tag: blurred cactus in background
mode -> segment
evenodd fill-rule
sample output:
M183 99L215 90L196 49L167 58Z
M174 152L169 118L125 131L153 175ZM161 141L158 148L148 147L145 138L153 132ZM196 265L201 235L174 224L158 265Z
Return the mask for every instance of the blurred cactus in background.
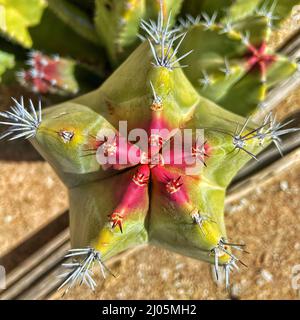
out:
M95 2L96 8L95 25L100 38L109 55L110 60L114 63L118 62L120 57L128 55L131 52L125 49L135 44L137 44L137 37L140 26L140 20L146 18L156 18L160 10L160 1L146 0L116 0L114 1L98 0ZM172 18L170 23L174 25L176 14L180 11L182 0L167 0L162 2L162 11L164 19L168 17L170 12L172 11Z
M296 63L268 48L268 40L273 27L281 21L299 1L268 3L260 1L213 1L99 0L82 2L78 1L28 1L24 9L18 0L12 10L10 1L0 1L0 7L24 18L21 29L24 34L23 38L10 27L0 27L3 37L0 41L9 49L7 53L0 52L0 74L15 67L20 82L27 88L42 95L70 94L78 96L41 111L41 104L37 111L32 101L15 100L10 110L0 114L3 119L0 123L8 128L0 137L10 139L27 138L52 166L69 189L71 242L73 249L66 255L76 260L65 265L67 269L62 286L68 289L83 282L93 289L97 286L93 278L92 266L97 263L104 277L108 271L104 263L109 258L129 248L146 243L151 243L212 264L218 277L220 266L225 270L226 287L229 287L229 274L241 261L233 251L245 252L245 244L228 241L224 220L224 201L226 188L240 168L273 141L280 151L281 136L299 129L286 127L289 123L279 124L269 113L261 123L252 122L247 116L263 105L268 89L297 71ZM57 41L47 42L42 38L50 32ZM179 139L191 132L191 139L187 148L185 141ZM98 160L100 155L116 161L104 163ZM140 129L147 135L146 143L141 143ZM76 67L85 71L84 79L75 71ZM33 48L27 61L20 58L28 55L27 48ZM14 40L17 44L7 44L8 39ZM25 18L34 15L29 24ZM120 125L125 122L127 127L123 130ZM95 90L85 93L87 87Z
M76 94L78 90L78 85L74 76L74 70L75 64L72 60L63 59L58 56L50 57L35 51L30 53L30 57L27 62L31 69L21 71L17 74L21 84L27 87L31 91L43 94L52 93L67 93Z
M181 48L182 52L193 49L193 54L186 59L187 64L194 66L186 70L187 76L202 95L216 102L225 108L242 115L251 114L258 106L263 107L269 89L294 73L298 68L297 63L269 49L268 42L275 24L279 22L291 9L297 1L262 2L263 1L236 1L233 5L228 7L224 16L221 19L216 11L211 14L203 13L195 18L188 15L186 19L180 19L182 29L188 30L187 38Z
M194 67L185 70L189 79L200 94L216 102L225 108L243 115L252 113L258 105L263 106L265 98L269 89L295 72L297 64L269 49L268 42L273 29L279 25L299 1L295 0L288 1L242 0L204 0L200 1L166 0L93 0L84 2L73 0L30 0L25 3L19 0L8 1L2 0L0 4L0 41L2 54L9 54L15 60L14 67L7 73L16 72L20 76L20 69L25 69L26 49L33 49L49 56L60 55L61 59L71 59L80 68L85 70L83 80L76 89L73 85L65 84L69 90L59 90L60 94L84 93L100 85L114 69L124 61L139 44L139 38L143 40L153 31L154 22L161 9L165 24L188 33L179 53L194 51L184 62ZM57 94L57 88L51 90L36 91L42 94ZM246 99L241 99L245 90L251 87L252 95L248 94ZM81 82L81 76L74 72L74 82ZM70 73L71 71L61 68L62 73ZM11 77L4 77L2 81L11 80ZM26 85L31 90L37 86ZM7 65L3 63L3 73ZM65 68L69 69L68 63Z

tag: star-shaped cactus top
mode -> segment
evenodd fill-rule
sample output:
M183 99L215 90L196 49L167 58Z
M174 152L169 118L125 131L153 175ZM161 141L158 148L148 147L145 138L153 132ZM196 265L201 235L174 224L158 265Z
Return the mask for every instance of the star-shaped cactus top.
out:
M240 260L231 252L231 248L243 250L243 244L228 243L224 221L224 200L226 188L238 170L252 157L273 140L280 146L280 135L287 132L268 116L261 125L257 125L220 107L199 95L183 72L179 63L187 55L177 56L178 50L185 37L169 30L167 25L158 29L159 23L150 25L154 32L147 41L140 45L132 54L99 89L80 97L44 110L42 119L31 106L31 114L25 110L23 101L17 102L11 111L0 114L6 119L1 123L10 126L3 136L14 138L19 132L29 139L37 149L52 165L65 184L69 187L71 240L73 248L85 248L71 250L67 257L83 258L65 266L72 269L63 284L71 287L78 281L85 281L91 288L96 287L89 268L97 261L104 273L105 269L103 261L130 247L149 242L194 258L214 263L217 274L219 264L225 268L227 286L229 282L229 272ZM189 134L191 140L179 140ZM100 161L103 157L110 161L104 162Z

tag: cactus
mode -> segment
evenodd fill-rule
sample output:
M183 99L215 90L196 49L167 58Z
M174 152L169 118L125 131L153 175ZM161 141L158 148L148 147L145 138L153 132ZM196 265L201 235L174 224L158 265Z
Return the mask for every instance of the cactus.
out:
M96 8L95 23L97 31L101 40L109 55L111 61L115 64L126 54L126 48L132 46L136 41L141 19L156 16L160 9L160 4L161 2L164 19L166 18L172 9L174 16L180 9L182 0L167 0L159 1L155 0L151 1L147 0L114 0L112 1L98 0L95 2ZM171 24L174 23L174 19L172 19Z
M75 62L70 60L61 58L57 55L53 57L46 56L41 53L36 51L31 51L29 60L26 62L30 66L30 70L22 70L17 73L20 83L30 89L31 91L43 94L51 93L64 94L75 94L78 90L78 84L74 76Z
M290 1L282 0L252 0L248 1L238 0L228 8L228 12L226 15L226 19L229 19L233 21L238 20L242 18L251 16L256 13L266 16L271 23L277 26L287 17L295 5L299 4L299 0L288 0Z
M95 22L98 33L101 39L108 51L109 55L114 62L117 58L117 54L120 54L123 49L133 43L136 39L136 35L138 31L140 19L143 17L145 10L145 1L126 0L122 1L111 1L109 2L101 0L97 0L96 3L96 13Z
M256 14L239 19L237 7L231 9L231 13L216 23L217 13L210 16L205 13L197 18L189 17L185 20L181 19L181 26L188 31L185 41L181 47L179 54L193 49L193 53L186 58L186 64L194 66L185 70L187 76L200 94L212 100L227 109L244 116L253 113L258 106L263 107L269 89L280 82L294 74L298 68L296 61L291 61L286 57L275 52L268 47L268 42L272 29L275 16L275 6L265 7L256 10ZM243 1L235 4L246 5Z
M201 12L205 12L210 16L214 14L214 12L218 12L218 19L222 20L228 20L232 21L239 20L246 17L251 16L257 12L264 12L277 25L284 19L287 17L295 5L299 4L299 0L288 0L290 1L282 0L247 0L249 1L241 0L189 0L184 2L183 13L190 14L196 16Z
M21 0L10 1L0 0L0 33L5 39L1 39L1 45L7 46L8 40L21 45L25 48L36 50L48 55L57 54L68 59L72 59L78 64L82 63L87 64L101 75L105 73L111 74L128 56L139 44L138 38L144 39L149 35L145 29L149 29L161 8L163 13L164 21L172 26L180 20L189 33L187 40L182 48L182 52L187 52L192 49L196 50L187 61L195 67L195 71L190 71L186 74L200 93L226 108L231 108L232 103L226 97L233 97L233 93L241 88L240 93L248 86L248 81L252 85L254 92L249 101L233 110L243 115L250 113L254 110L257 104L264 105L263 101L268 89L278 81L292 74L295 70L295 64L288 62L285 57L275 55L279 59L274 63L269 63L271 75L266 83L261 83L261 75L251 73L251 80L242 76L249 66L245 65L245 59L250 53L250 48L245 45L238 45L238 40L249 31L258 33L257 37L249 36L258 49L267 42L272 26L277 26L290 12L293 6L299 3L299 0L279 0L275 2L260 0L241 1L223 0L202 0L198 1L170 0L94 0L81 2L76 0L33 0L27 1L25 6ZM224 52L220 49L224 43L215 35L212 42L220 41L220 46L215 46L197 49L194 45L203 43L200 39L205 39L212 32L217 33L223 24L226 31L232 23L234 27L234 34L229 36L229 41L223 34L223 41L232 42L228 50ZM232 64L236 71L234 78L224 80L218 69L227 69ZM15 55L15 60L20 64L24 58L19 59L21 48L17 45L7 52ZM212 23L210 17L214 18L214 26L206 30L200 30L195 24L205 25ZM100 81L94 86L94 81L86 79L89 87L94 87L101 85ZM207 54L212 49L214 53L208 62L203 55ZM224 94L224 90L228 93L223 97L224 101L216 100L214 96L219 97ZM194 18L189 14L187 21L182 18L185 13L193 14ZM207 86L209 80L217 82L215 86ZM197 16L203 12L202 22ZM216 61L211 58L216 55L220 55ZM170 21L166 20L172 10ZM144 24L140 25L140 19L144 19ZM244 79L236 81L239 76ZM151 19L147 27L147 19ZM50 90L49 94L57 92ZM257 43L258 38L262 43ZM175 18L181 14L181 18Z
M57 15L52 6L48 6L44 11L40 24L31 28L30 29L30 33L33 43L31 47L32 49L44 52L46 54L58 54L63 57L71 58L79 62L86 63L92 65L95 69L104 63L100 43L96 44L92 41L86 39L86 37L82 37L78 32L78 28L81 28L81 24L75 29L74 25L78 20L74 18L72 23L65 23L66 20L62 20L61 16Z
M0 113L3 118L1 124L9 127L0 137L9 139L28 138L33 145L52 166L69 189L71 241L73 247L66 256L76 260L63 265L67 268L61 288L65 287L67 291L75 285L83 283L94 290L96 285L92 271L94 265L99 267L104 277L109 271L105 265L105 261L126 249L142 244L149 243L213 264L218 278L219 268L223 267L226 277L226 288L230 286L229 280L230 272L240 264L245 265L234 251L244 252L245 244L228 241L224 219L224 201L226 188L239 169L271 142L275 143L280 152L280 136L299 129L285 127L290 123L280 124L270 115L266 116L262 123L258 124L222 108L198 93L183 71L184 63L192 53L181 51L187 36L172 29L161 11L157 22L141 23L149 36L104 83L99 89L42 111L40 104L37 112L30 100L28 112L23 100L15 101L10 111Z

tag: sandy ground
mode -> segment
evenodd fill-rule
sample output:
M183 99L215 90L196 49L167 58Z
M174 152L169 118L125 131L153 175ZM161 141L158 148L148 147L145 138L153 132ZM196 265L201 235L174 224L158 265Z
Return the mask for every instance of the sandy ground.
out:
M285 41L285 39L289 37L299 28L300 22L300 5L294 7L291 17L283 22L280 27L280 28L277 32L273 32L271 36L270 42L269 44L273 49L281 45L281 43Z
M300 299L300 291L292 288L292 278L293 268L300 263L300 210L299 205L300 179L300 166L278 178L273 184L244 199L228 210L227 225L229 238L235 241L245 241L251 254L243 258L249 267L233 275L233 286L231 295L215 285L211 278L210 267L204 263L153 247L144 248L113 266L113 270L118 276L115 280L112 276L100 284L94 295L84 288L78 288L68 294L65 299L104 299L211 299L230 298L251 299ZM66 209L68 205L66 190L48 164L44 162L27 142L0 143L0 256L17 245L25 238ZM300 93L294 92L281 105L278 111L280 118L300 108ZM282 31L273 38L274 44L279 42L288 34L295 30L297 20L292 24L286 23ZM8 104L7 93L1 91L0 104L4 110Z
M67 208L68 204L66 191L62 184L58 179L48 164L43 162L13 162L5 163L1 160L0 165L0 251L1 254L13 247L36 230Z
M300 25L300 6L298 5L299 6L295 6L293 10L290 18L286 20L281 24L280 28L277 32L273 32L271 36L270 42L269 44L273 49L279 46L283 42L284 42L286 38L290 37L295 31L297 31Z

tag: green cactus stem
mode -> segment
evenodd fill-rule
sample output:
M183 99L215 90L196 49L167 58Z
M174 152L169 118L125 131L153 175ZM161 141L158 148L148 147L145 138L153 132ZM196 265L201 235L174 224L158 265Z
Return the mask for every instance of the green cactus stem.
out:
M270 1L268 0L251 0L249 1L237 0L230 6L227 14L225 18L232 21L239 20L248 16L250 16L256 13L257 14L265 16L268 20L270 26L278 26L290 13L294 6L300 3L300 0L289 0L291 1L279 0Z

